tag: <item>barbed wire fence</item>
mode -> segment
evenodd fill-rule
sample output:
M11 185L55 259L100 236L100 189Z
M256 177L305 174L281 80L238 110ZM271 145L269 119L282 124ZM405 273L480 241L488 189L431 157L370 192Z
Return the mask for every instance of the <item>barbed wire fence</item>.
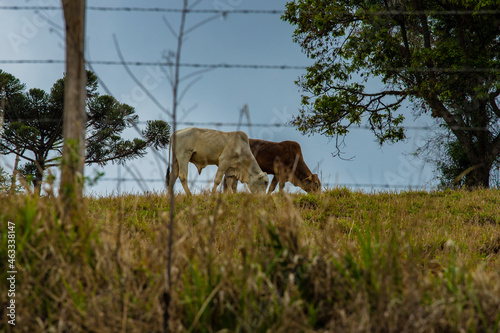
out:
M225 17L229 15L282 15L284 10L260 10L236 9L228 5L223 9L192 9L167 8L86 6L88 11L115 12L135 12L193 14L211 14L212 16L199 22L191 28L196 28L218 17ZM179 120L174 119L174 124L182 126L208 127L237 129L244 127L248 128L250 133L252 128L293 128L294 126L288 123L251 123L250 118L250 112L247 108L240 112L238 122L199 122ZM175 65L179 67L205 71L220 69L260 70L305 70L308 66L281 64L234 64L220 63L216 64L196 63L186 63L180 62ZM119 193L122 182L136 182L143 192L148 192L147 183L162 183L166 180L161 178L142 177L140 171L124 165L127 176L123 176L119 166L117 177L101 177L99 181L116 182ZM127 67L154 66L163 67L172 65L171 59L162 62L154 61L135 61L125 60L120 50L119 45L115 37L115 47L120 56L120 60L97 60L87 59L86 63L91 69L93 65L114 66L123 66L133 79L134 76ZM390 184L353 182L349 183L329 182L323 182L324 187L332 187L339 186L343 187L381 189L429 189L429 184ZM0 64L39 65L64 64L65 60L57 59L0 59ZM36 12L49 11L58 11L62 10L60 6L11 6L1 5L0 11L32 11ZM424 12L413 12L412 15L430 14L449 15L471 14L473 11L426 11ZM166 157L151 149L158 166L162 165L166 167L168 163ZM149 93L145 87L140 87L158 107L170 117L168 110ZM434 131L435 127L427 126L404 126L407 130L422 131ZM392 15L401 14L401 11L390 10L371 13L373 15ZM191 184L197 183L210 184L210 180L197 178L189 180ZM63 29L48 18L44 17L53 29ZM368 126L350 127L350 130L373 130ZM460 69L450 69L436 68L430 70L459 72ZM112 95L105 82L99 79L106 93ZM496 11L480 11L479 14L489 15L499 13ZM475 68L474 71L493 71L500 72L500 69L481 69ZM141 126L146 124L146 121L139 121L137 125ZM479 128L467 128L471 130L488 130ZM140 86L140 82L136 77L134 81ZM245 125L242 121L243 117L247 120ZM396 71L404 69L398 68L392 68ZM138 127L136 127L137 132L141 133ZM423 71L429 71L429 69L421 69ZM464 71L470 70L464 67ZM418 72L420 69L413 69Z
M181 8L142 7L118 6L114 7L104 6L87 6L86 11L103 11L126 12L149 12L174 13L201 14L215 14L219 15L240 14L253 14L282 15L285 11L277 9L236 9L228 3L225 9L221 8L207 9L200 9L192 8L185 10ZM356 13L360 14L377 16L386 15L401 15L401 14L413 16L426 15L466 15L470 14L485 15L491 15L498 14L498 10L478 9L480 10L416 10L409 12L402 8L400 9L385 9L376 11L359 9ZM9 11L19 11L23 10L32 11L59 11L63 9L59 6L27 5L0 5L0 10ZM352 14L352 12L346 11L345 12L337 11L334 13L339 13Z

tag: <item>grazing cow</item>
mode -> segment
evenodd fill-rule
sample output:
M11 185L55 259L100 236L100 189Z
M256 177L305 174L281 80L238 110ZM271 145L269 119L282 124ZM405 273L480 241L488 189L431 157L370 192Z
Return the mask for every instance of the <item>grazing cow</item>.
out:
M321 184L317 174L313 174L306 165L303 158L300 145L296 142L292 141L274 142L251 139L249 141L251 150L257 161L261 169L268 174L273 174L274 176L268 191L269 194L274 191L279 182L280 190L284 188L286 182L289 181L296 186L300 187L308 193L320 190ZM224 187L226 191L229 188L236 193L237 179L226 174L224 181Z
M267 174L262 171L251 152L247 135L243 132L239 131L233 132L225 132L209 129L203 129L191 127L177 131L172 135L170 149L172 153L172 142L174 146L172 157L174 170L173 183L179 177L186 194L192 195L187 185L188 163L191 162L197 167L199 174L208 165L217 165L218 167L214 182L213 192L215 192L222 179L223 175L227 174L248 185L250 189L253 193L265 192L269 181ZM167 170L166 182L168 187L170 175L170 167Z

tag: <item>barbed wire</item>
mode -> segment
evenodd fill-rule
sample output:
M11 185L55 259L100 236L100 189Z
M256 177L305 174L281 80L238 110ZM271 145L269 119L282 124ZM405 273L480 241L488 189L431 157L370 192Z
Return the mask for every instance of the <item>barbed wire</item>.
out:
M406 188L413 189L432 188L433 186L410 184L406 185L402 184L386 184L364 183L322 183L322 187L330 188L337 187L373 188ZM104 177L99 179L99 181L118 182L136 182L139 180L135 178L113 177ZM156 178L143 178L139 181L150 183L164 183L166 179ZM191 183L197 183L212 184L214 180L206 179L196 179L188 181Z
M92 11L105 11L128 12L146 12L175 13L202 14L263 14L280 15L284 13L284 10L247 9L231 9L227 10L221 9L190 9L184 10L180 8L140 7L116 7L94 6L87 6L85 10ZM37 11L62 10L62 7L58 6L0 6L0 10L4 10Z
M293 128L297 126L290 123L251 123L229 122L204 122L182 121L177 121L177 125L194 126L201 126L224 127L236 127L240 126L247 127L257 127L264 128L268 127L273 128L288 127ZM437 129L436 127L428 126L401 126L405 129L410 130L419 130L432 131ZM459 130L480 131L486 131L490 130L486 127L451 127L449 128ZM367 125L363 126L359 126L349 127L349 130L354 129L369 130L373 130L373 128ZM142 125L146 125L149 121L139 121L138 124Z
M285 127L290 128L294 128L297 126L291 123L252 123L230 122L207 122L185 121L176 121L176 125L187 126L192 126L197 127L201 126L214 127L246 127L269 128L281 128ZM432 131L436 130L438 126L406 126L402 126L405 130L428 131ZM55 118L53 119L39 119L35 120L31 119L15 119L14 122L37 122L41 123L60 122L60 119ZM449 127L453 129L471 131L489 131L490 129L486 127ZM349 127L348 130L373 130L372 127L365 125L358 125L360 126ZM147 125L150 120L146 120L135 123L138 125Z
M307 69L307 66L291 65L271 65L249 64L228 64L224 63L216 64L186 63L180 63L179 66L182 67L196 68L213 69L267 69L290 70L302 70ZM116 65L139 66L167 66L172 65L167 62L149 61L124 61L102 60L87 60L85 63L93 65ZM65 60L59 59L0 59L0 64L65 64Z
M173 13L204 14L220 14L224 15L233 14L282 15L286 11L278 9L224 9L189 9L185 10L180 8L140 7L116 7L94 6L86 6L87 11L104 11L127 12ZM417 10L409 11L401 9L388 9L375 11L358 9L356 12L346 11L336 11L335 14L368 15L376 16L387 15L400 15L402 14L415 16L422 15L492 15L500 13L500 10L496 9L464 10ZM62 10L62 6L0 6L0 10L11 11L45 11Z
M305 70L310 66L298 65L276 65L254 64L230 64L224 63L214 64L192 63L180 63L179 67L202 69L258 69L281 70ZM479 72L486 73L500 73L500 68L477 68L465 66L461 68L443 68L439 67L421 68L388 67L384 70L395 72L405 72L422 73L431 72L454 73ZM86 64L95 65L107 65L114 66L121 65L141 67L142 66L170 66L171 64L167 62L153 61L129 61L107 60L85 60ZM0 64L65 64L65 60L59 59L0 59Z

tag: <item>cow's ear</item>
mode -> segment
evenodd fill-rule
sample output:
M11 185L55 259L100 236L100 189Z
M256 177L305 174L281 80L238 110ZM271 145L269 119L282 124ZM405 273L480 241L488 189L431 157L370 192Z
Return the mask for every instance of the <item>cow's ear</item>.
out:
M321 186L321 182L317 174L312 175L314 176L314 180Z
M302 183L305 184L309 185L312 181L311 176L309 176L302 180Z

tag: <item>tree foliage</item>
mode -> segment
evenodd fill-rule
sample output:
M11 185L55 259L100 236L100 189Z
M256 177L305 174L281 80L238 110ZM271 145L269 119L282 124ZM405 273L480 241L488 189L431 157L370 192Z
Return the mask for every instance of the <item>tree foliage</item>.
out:
M8 192L11 187L11 180L9 176L5 171L3 167L0 166L0 195L1 195Z
M50 93L35 88L25 91L25 85L12 75L0 70L0 86L5 87L4 97L6 102L4 114L5 118L4 131L0 143L0 151L4 154L14 153L28 162L20 168L25 175L34 172L34 183L38 187L42 180L44 170L59 164L62 152L63 138L62 133L64 101L64 78L57 81L53 86ZM152 146L157 149L166 147L169 141L170 127L165 121L148 121L146 129L140 133L142 138L136 138L129 140L121 138L125 129L138 126L138 116L131 106L118 102L114 97L99 94L97 75L87 70L86 101L87 106L86 141L86 150L85 163L92 164L105 165L109 162L123 163L128 160L144 156L148 147Z
M471 185L489 186L489 173L500 152L499 122L500 110L498 106L500 65L500 13L497 1L429 0L354 0L346 1L300 0L289 2L282 18L295 26L294 39L308 56L316 61L297 82L303 91L302 108L292 122L304 133L319 133L330 136L346 135L351 126L361 124L365 119L379 142L395 142L406 138L403 125L404 115L400 108L406 102L411 102L419 114L426 113L443 122L462 148L471 165L477 166L468 176ZM381 82L374 88L374 78Z

